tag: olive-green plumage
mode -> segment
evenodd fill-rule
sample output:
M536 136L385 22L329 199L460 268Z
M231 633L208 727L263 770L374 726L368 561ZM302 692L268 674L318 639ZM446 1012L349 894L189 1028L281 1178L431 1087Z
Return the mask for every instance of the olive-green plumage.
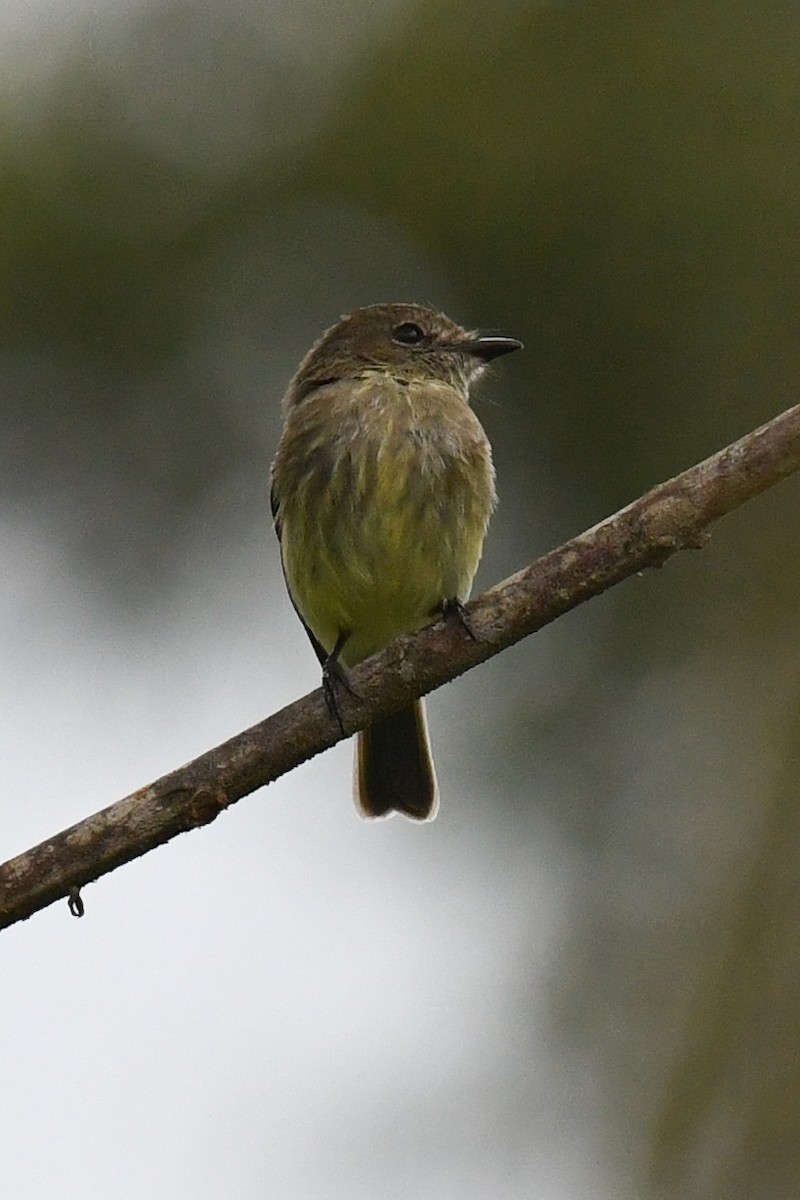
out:
M496 498L490 445L468 402L468 389L488 359L520 347L514 339L470 334L442 314L421 305L392 304L356 310L326 332L303 360L284 400L285 426L272 469L272 499L287 587L323 664L333 656L349 667L378 651L399 634L416 630L442 614L445 604L467 600ZM374 724L358 737L355 795L360 809L367 816L382 816L396 809L421 820L433 818L439 799L421 700L409 709Z

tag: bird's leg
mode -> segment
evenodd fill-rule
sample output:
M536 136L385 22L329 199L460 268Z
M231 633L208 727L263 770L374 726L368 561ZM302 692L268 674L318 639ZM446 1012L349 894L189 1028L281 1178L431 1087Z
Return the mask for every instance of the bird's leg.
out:
M479 640L473 628L467 608L457 597L444 599L441 609L443 619L447 622L456 621L470 638L475 641Z
M341 631L333 648L324 661L322 667L322 685L327 708L332 719L338 723L341 733L346 733L336 696L336 685L341 686L353 696L358 699L362 698L355 688L351 684L347 670L340 661L339 656L349 636L349 631Z

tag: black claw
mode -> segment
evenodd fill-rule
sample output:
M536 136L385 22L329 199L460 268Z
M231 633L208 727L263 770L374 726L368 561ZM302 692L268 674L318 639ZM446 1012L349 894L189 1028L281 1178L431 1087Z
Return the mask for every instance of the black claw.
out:
M475 641L479 640L472 625L468 610L462 602L457 598L449 598L444 601L442 607L442 613L444 621L457 621L462 628L471 639Z
M337 701L335 691L335 684L333 678L328 674L324 672L322 682L323 691L327 709L332 720L337 723L342 734L345 732L342 718Z
M336 686L340 686L352 696L359 700L363 698L350 681L348 672L339 660L339 656L349 634L345 632L340 634L334 647L323 663L322 674L322 685L326 703L331 719L336 721L342 734L346 733L336 694Z

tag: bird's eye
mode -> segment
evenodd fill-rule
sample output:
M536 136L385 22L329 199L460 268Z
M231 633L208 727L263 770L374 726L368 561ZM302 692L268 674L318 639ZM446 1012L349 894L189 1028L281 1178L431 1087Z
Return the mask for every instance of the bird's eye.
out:
M392 332L392 337L394 341L405 345L415 345L422 341L425 335L421 327L413 322L404 322L395 327Z

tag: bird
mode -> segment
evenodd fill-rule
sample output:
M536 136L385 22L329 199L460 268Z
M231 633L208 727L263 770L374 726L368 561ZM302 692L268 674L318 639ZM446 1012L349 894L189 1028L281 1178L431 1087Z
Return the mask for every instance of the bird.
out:
M283 397L283 429L271 469L271 504L288 594L322 666L325 689L334 696L337 683L347 684L347 671L394 640L450 613L462 619L496 500L494 469L489 441L469 402L470 390L490 361L523 347L517 338L468 330L434 308L419 303L382 303L354 309L325 331L302 360ZM416 821L432 820L440 799L422 698L376 722L357 735L354 792L360 815L377 819L398 812Z

